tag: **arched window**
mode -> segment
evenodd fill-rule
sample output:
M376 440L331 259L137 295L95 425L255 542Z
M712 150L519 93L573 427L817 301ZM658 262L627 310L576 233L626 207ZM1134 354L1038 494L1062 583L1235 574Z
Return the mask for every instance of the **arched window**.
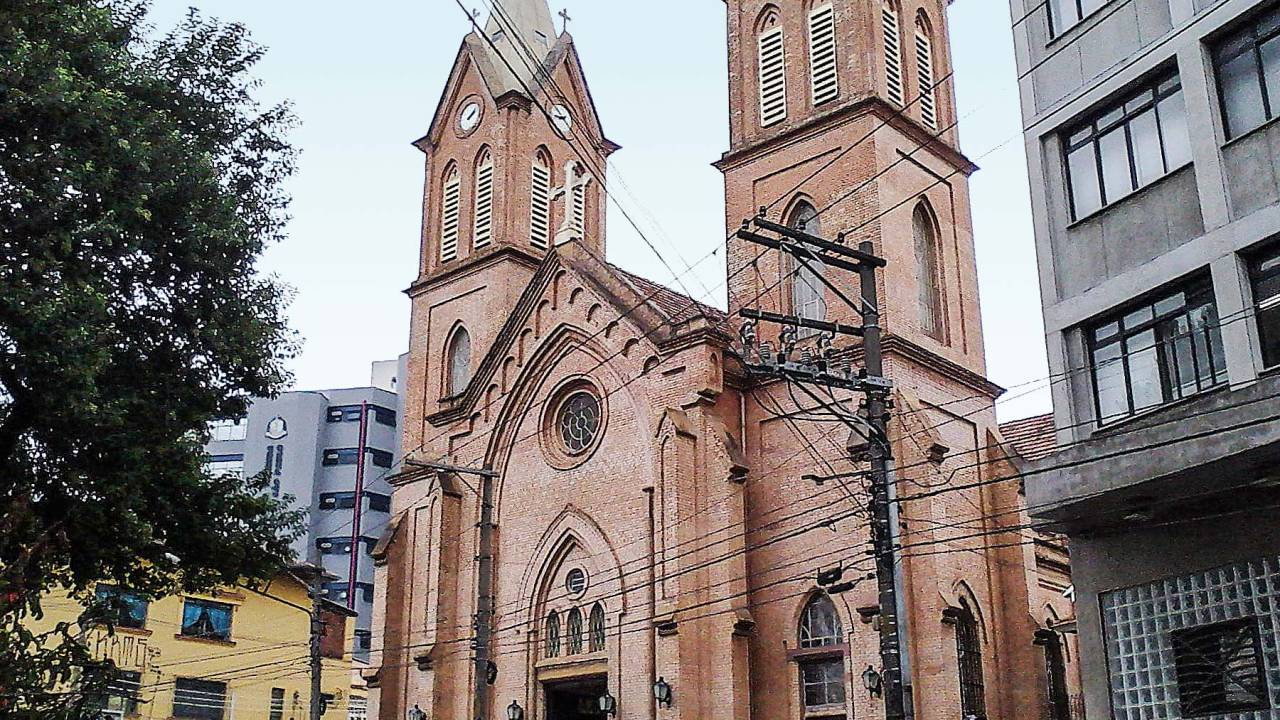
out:
M576 608L569 611L567 619L567 644L568 642L567 655L573 655L579 654L583 651L584 636L583 619L581 611Z
M957 652L958 673L961 696L961 716L967 719L985 720L985 689L982 660L981 633L978 622L971 609L962 602L961 608L954 612Z
M594 653L605 651L606 635L606 620L605 611L603 605L597 602L592 609L590 616L589 632L590 636L590 652Z
M802 612L798 636L800 653L797 657L806 716L817 715L824 717L844 717L846 694L846 669L843 651L834 653L825 649L844 644L842 625L831 598L823 593L812 598ZM804 651L817 651L806 655Z
M549 246L551 223L550 215L551 199L551 161L545 150L539 150L533 159L531 185L530 241L533 246L544 249Z
M913 214L913 227L914 247L917 265L919 318L921 330L927 335L941 342L946 340L945 324L944 289L938 228L933 215L925 202L917 205Z
M826 2L812 8L809 15L809 43L812 98L815 107L836 98L839 94L835 11L832 3Z
M792 312L805 319L826 320L825 287L820 278L823 267L817 258L806 258L806 262L802 263L797 259L792 260L793 271L792 282ZM821 236L820 219L816 210L811 204L800 200L792 210L788 225L794 228L815 236ZM814 332L802 329L799 335L804 336Z
M902 66L901 31L898 8L895 0L884 0L882 4L882 25L886 74L886 87L888 99L899 105L904 105L904 87Z
M757 33L758 43L758 78L760 98L760 121L762 127L767 127L787 119L787 95L785 65L784 35L777 9L771 6L762 14Z
M458 246L460 230L461 192L461 177L456 165L451 165L446 171L444 178L441 213L440 259L445 262L456 259L458 255Z
M932 50L931 33L926 16L922 13L917 16L915 32L915 46L920 114L925 126L932 130L938 130L938 121L935 88L935 71Z
M1038 630L1035 635L1035 643L1043 648L1045 654L1047 691L1049 704L1049 720L1071 720L1070 696L1067 680L1065 654L1061 638L1058 633L1052 630Z
M476 250L491 244L493 234L494 167L492 155L487 147L482 153L477 163L476 176L474 215L474 240L473 245Z
M545 622L545 647L544 654L546 658L554 658L560 656L560 619L557 612L553 611L549 613Z
M450 339L447 351L447 369L446 396L453 397L465 391L471 377L471 343L469 334L464 327L459 326Z

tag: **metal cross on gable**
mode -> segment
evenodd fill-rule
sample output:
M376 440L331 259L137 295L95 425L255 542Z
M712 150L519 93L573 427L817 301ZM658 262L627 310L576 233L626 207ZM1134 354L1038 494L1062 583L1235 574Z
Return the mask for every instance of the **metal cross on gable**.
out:
M562 32L567 32L567 26L568 22L572 19L568 13L567 9L563 9L557 14L562 18L563 22L562 28Z

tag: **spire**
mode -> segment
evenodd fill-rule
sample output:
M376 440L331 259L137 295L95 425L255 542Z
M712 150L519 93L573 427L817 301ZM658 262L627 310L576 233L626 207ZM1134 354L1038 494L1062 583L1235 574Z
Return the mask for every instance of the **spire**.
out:
M546 0L493 0L493 9L484 32L497 48L496 52L484 38L474 38L474 42L481 54L484 74L495 97L514 91L525 93L524 86L534 87L536 74L535 69L540 68L558 41L550 9Z

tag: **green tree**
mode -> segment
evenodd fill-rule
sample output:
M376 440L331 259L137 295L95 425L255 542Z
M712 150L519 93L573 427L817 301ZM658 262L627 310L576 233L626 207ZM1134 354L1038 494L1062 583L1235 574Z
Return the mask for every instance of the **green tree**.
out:
M255 273L255 260L283 234L287 198L281 184L293 170L295 153L284 137L294 120L288 106L264 107L255 101L251 69L263 54L241 25L216 23L192 11L176 29L162 35L146 25L146 0L0 0L0 716L51 718L84 717L79 694L47 692L83 675L85 687L100 686L110 669L94 666L75 639L75 625L38 638L23 621L41 613L41 596L65 587L87 600L94 581L108 581L154 596L268 577L289 555L301 518L266 493L266 478L212 477L203 470L202 444L208 419L242 415L248 398L276 393L288 379L283 365L297 350L284 319L285 290L277 280Z

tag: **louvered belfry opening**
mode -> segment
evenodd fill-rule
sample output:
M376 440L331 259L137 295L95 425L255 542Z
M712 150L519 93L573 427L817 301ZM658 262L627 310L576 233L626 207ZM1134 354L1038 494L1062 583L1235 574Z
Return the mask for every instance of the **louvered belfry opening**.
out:
M917 19L915 41L919 101L921 120L929 129L936 130L938 125L932 45L929 28L922 17Z
M777 24L777 19L774 17L765 21L765 28L760 32L758 41L760 106L761 125L767 127L785 120L787 116L787 96L785 70L785 53L783 28Z
M442 213L440 251L440 260L446 262L458 258L458 248L460 232L461 192L461 178L457 167L453 166L446 173L442 199Z
M545 249L550 245L550 201L552 180L550 161L544 151L539 151L535 156L532 167L531 192L530 241L534 247Z
M474 248L479 249L489 245L493 238L494 165L492 154L486 148L477 164L475 195Z
M893 0L885 0L882 6L882 26L884 45L884 55L886 74L886 89L889 100L900 105L904 105L904 86L902 64L901 34L898 9Z
M832 3L813 8L809 17L809 40L813 103L817 106L838 98L839 91L835 12Z

